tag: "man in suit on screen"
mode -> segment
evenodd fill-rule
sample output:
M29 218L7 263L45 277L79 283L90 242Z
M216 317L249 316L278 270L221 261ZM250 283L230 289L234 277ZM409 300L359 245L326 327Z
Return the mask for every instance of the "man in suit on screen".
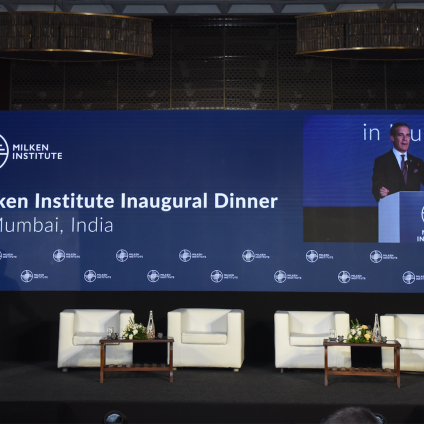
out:
M377 202L388 195L401 191L420 191L420 185L424 183L424 164L422 160L408 153L411 139L410 129L409 125L399 122L392 126L390 132L390 138L393 143L393 149L381 156L375 159L372 180L373 181L372 192Z

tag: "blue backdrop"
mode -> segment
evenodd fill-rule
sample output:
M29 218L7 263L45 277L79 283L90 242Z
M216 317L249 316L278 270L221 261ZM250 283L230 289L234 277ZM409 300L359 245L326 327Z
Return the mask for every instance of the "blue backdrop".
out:
M374 158L390 149L389 124L404 120L412 125L416 139L421 123L419 114L396 115L382 112L351 115L326 112L317 114L294 111L138 111L126 112L1 112L0 117L0 179L0 289L5 290L145 290L359 292L424 292L423 247L418 244L338 243L303 243L303 206L377 206L371 194L371 177ZM423 158L421 142L416 141L410 152ZM379 128L372 132L372 140L364 140L364 123L371 129ZM414 273L414 284L405 284L404 272Z

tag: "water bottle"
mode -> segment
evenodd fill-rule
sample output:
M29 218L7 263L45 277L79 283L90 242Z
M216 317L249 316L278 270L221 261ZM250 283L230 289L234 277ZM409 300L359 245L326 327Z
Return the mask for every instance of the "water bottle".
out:
M378 314L375 314L375 320L373 330L373 336L372 338L373 342L380 342L381 340L381 336L380 327L379 323Z
M155 338L155 327L153 319L153 313L154 312L150 311L149 318L147 326L147 338Z

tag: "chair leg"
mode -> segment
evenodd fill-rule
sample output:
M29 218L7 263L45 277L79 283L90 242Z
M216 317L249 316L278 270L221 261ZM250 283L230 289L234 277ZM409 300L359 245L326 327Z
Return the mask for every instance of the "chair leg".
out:
M235 372L239 372L239 368L234 368L233 371Z
M280 371L282 373L284 373L284 368L281 368Z
M62 372L65 372L63 373L68 372L68 368L66 367L64 368L62 368Z

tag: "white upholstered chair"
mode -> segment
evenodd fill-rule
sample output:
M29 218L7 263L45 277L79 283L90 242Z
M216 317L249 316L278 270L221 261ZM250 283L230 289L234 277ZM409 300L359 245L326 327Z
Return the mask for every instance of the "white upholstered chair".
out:
M102 337L107 336L107 327L113 327L115 332L121 335L124 327L128 324L130 317L134 320L134 314L129 310L107 310L85 309L68 309L60 312L58 355L58 361L57 366L65 371L70 367L100 367L100 346L99 341ZM108 346L106 350L106 364L132 364L133 343L127 343L126 344L114 345Z
M218 367L233 368L236 372L241 367L244 359L244 311L236 309L181 309L168 312L168 337L174 337L173 352L173 363L175 367Z
M397 340L402 346L400 353L400 369L403 371L424 371L424 314L387 314L380 317L381 325L381 335L386 336L388 340ZM382 347L382 364L383 368L388 368L393 369L394 365L394 359L393 348L386 348Z
M275 368L281 368L282 373L284 368L324 368L324 353L323 340L329 337L329 329L336 329L336 335L342 335L347 338L349 330L349 315L343 312L277 311L274 316L275 330ZM328 362L329 366L346 367L351 367L351 355L349 346L328 348Z

